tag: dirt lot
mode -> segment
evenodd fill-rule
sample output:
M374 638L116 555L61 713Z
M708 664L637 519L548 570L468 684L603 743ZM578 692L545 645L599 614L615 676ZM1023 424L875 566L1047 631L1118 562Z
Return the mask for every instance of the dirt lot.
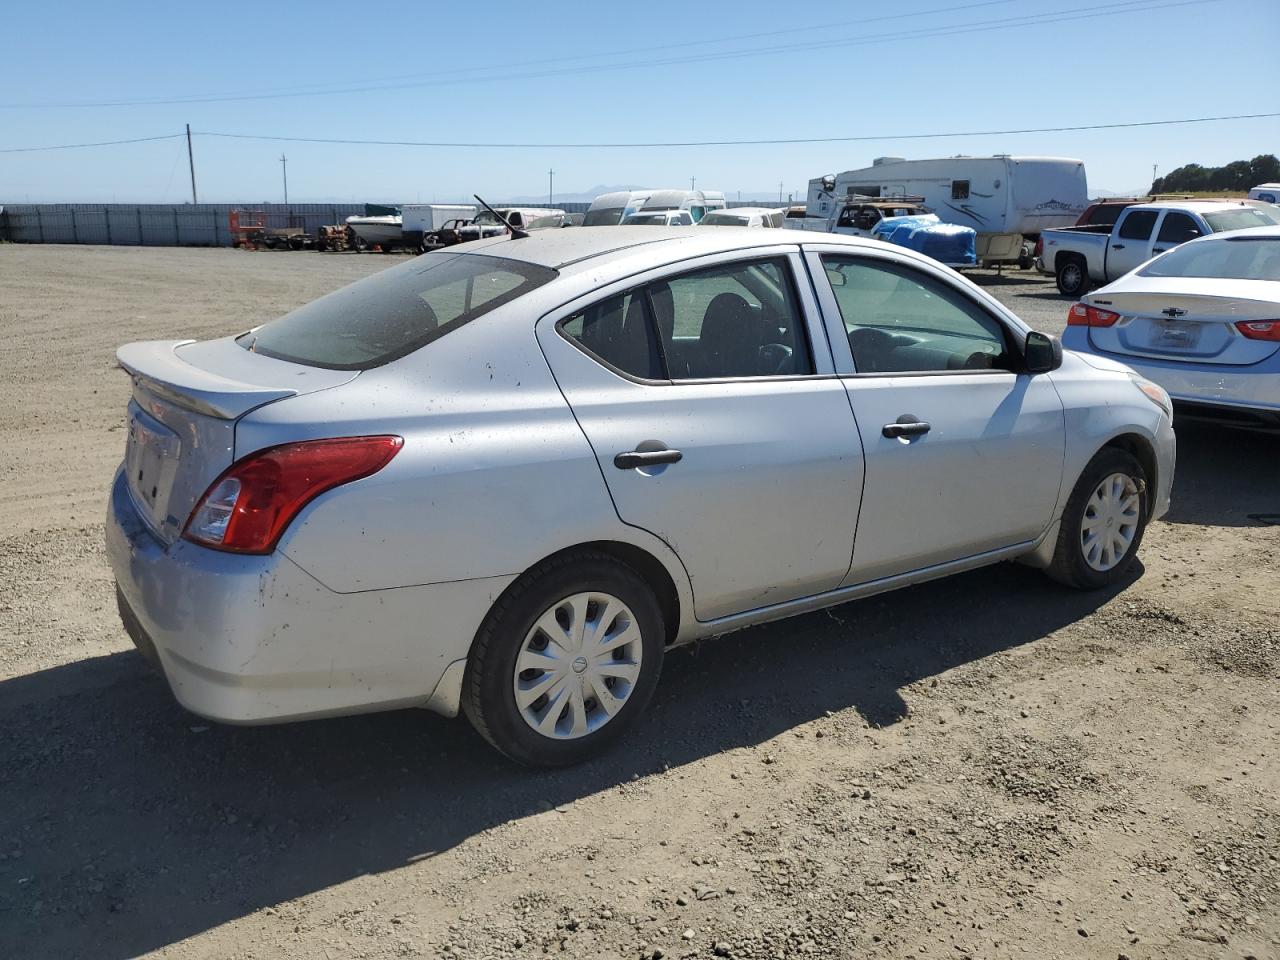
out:
M1280 529L1252 515L1280 513L1280 440L1182 426L1173 513L1150 529L1135 579L1117 594L1074 594L1009 564L732 636L671 656L652 711L623 748L585 767L543 775L505 764L463 724L416 711L271 728L220 728L183 712L129 644L118 623L100 536L106 488L122 449L127 379L113 367L113 347L131 339L215 336L238 330L400 258L207 250L0 246L0 880L0 958L538 957L924 957L1277 958L1280 944ZM979 276L1034 324L1059 331L1066 305L1045 281Z

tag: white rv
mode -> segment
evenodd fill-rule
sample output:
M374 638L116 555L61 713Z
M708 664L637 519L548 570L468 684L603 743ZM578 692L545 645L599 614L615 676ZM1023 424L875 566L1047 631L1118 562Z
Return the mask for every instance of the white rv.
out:
M977 256L979 263L1000 263L1018 261L1026 241L1036 238L1043 229L1072 225L1089 203L1084 163L1077 159L999 155L987 157L959 157L925 160L884 157L874 160L873 166L810 180L806 209L809 216L828 217L849 196L891 197L916 196L944 222L970 227L977 231Z
M625 217L631 216L643 209L647 212L671 210L687 210L696 224L707 211L725 209L726 203L723 193L718 191L660 190L650 190L618 191L600 195L591 204L584 218L583 226L619 225Z

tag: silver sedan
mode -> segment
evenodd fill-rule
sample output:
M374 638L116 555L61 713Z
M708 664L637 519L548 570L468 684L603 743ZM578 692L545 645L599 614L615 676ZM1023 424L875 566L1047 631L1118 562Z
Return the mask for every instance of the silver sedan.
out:
M119 349L119 363L133 378L127 449L110 496L107 541L125 627L188 709L219 721L255 723L414 706L467 717L497 749L525 764L565 764L590 756L626 731L651 697L669 647L1004 560L1019 559L1076 588L1105 588L1126 576L1148 522L1167 510L1175 460L1168 395L1117 362L1067 353L957 274L905 249L854 238L736 229L698 231L618 227L485 240L428 254L342 289L251 331L221 340L135 343Z

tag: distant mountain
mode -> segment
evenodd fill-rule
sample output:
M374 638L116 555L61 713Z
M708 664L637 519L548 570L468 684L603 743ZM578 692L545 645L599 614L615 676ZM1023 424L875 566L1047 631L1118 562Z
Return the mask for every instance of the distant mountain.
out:
M598 185L585 191L577 192L563 192L557 189L554 194L554 201L558 203L589 203L602 194L612 192L643 189L642 185L633 185ZM548 198L547 193L539 195L527 195L508 198L502 202L517 205L546 205Z

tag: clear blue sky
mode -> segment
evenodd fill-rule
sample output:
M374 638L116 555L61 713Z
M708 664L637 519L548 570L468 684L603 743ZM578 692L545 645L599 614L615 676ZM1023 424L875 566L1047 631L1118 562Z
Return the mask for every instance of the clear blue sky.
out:
M816 137L1059 126L1274 111L1280 83L1276 0L1220 0L1181 6L1156 0L1082 0L1070 8L1055 0L868 0L856 3L705 2L531 3L21 3L5 3L0 103L41 106L0 109L0 148L121 139L193 130L297 136L446 141L595 142ZM1079 157L1086 162L1091 189L1122 190L1149 185L1153 162L1164 172L1190 161L1213 165L1280 150L1280 121L1269 119L1155 128L861 143L643 149L455 149L323 145L196 137L196 167L201 201L280 200L280 153L287 153L291 200L434 200L481 194L497 198L544 193L553 167L557 194L616 184L679 186L696 175L698 186L746 195L802 191L809 177L867 165L875 155L920 157L1001 152ZM0 201L180 202L189 198L185 141L176 140L41 153L0 153ZM319 87L390 86L378 91L235 101L98 107L53 107L48 104L277 93ZM726 53L823 41L833 46L709 59ZM1109 15L1000 29L1019 18L1082 16L1091 11ZM934 29L940 35L873 39L879 35Z

